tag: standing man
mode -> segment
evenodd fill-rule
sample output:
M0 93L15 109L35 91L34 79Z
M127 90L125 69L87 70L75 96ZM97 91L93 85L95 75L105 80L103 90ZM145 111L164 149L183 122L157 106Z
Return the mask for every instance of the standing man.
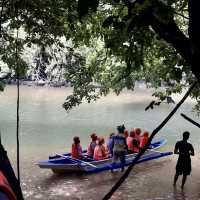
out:
M126 142L126 139L124 133L125 129L124 125L122 125L117 127L118 133L116 135L112 136L113 150L113 164L115 164L119 159L122 165L121 170L122 171L124 171L125 157L126 153L128 149ZM111 171L112 173L112 170Z
M189 139L190 133L186 131L186 132L183 133L183 139L182 141L178 141L175 146L174 153L175 154L179 154L179 156L176 167L176 173L174 177L174 186L175 186L178 179L179 175L183 175L181 188L183 189L185 183L188 175L190 175L191 171L191 160L190 156L194 156L194 150L193 146L189 143L186 141Z

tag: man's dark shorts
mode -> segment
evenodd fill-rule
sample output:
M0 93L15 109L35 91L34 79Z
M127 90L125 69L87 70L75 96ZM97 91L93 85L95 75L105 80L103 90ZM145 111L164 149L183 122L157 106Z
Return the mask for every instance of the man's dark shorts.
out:
M180 158L179 157L176 167L176 174L179 175L183 175L181 174L186 175L190 175L191 171L191 161L190 159Z

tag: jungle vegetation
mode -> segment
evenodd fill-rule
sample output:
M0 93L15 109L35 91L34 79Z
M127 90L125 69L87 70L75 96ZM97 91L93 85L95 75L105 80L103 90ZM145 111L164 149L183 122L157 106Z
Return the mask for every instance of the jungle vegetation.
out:
M80 1L64 0L1 0L1 36L0 57L2 62L10 69L15 72L18 65L19 69L21 78L38 68L36 64L31 66L24 57L26 53L27 47L31 51L36 45L39 50L37 54L43 70L49 78L55 69L54 77L62 70L65 80L70 81L74 89L73 95L67 97L66 101L63 105L66 110L70 109L74 106L78 105L84 100L89 102L97 99L103 95L107 95L110 91L114 91L118 95L125 88L133 90L136 80L143 80L151 87L158 89L153 95L157 97L162 101L173 93L181 93L184 88L188 87L199 76L198 63L199 48L198 3L193 0L189 1L185 0L78 0ZM200 108L199 90L195 89L190 95L197 100L196 111ZM160 91L158 87L165 85L164 90ZM57 56L59 52L63 52L61 56ZM3 90L3 82L1 82L1 87Z

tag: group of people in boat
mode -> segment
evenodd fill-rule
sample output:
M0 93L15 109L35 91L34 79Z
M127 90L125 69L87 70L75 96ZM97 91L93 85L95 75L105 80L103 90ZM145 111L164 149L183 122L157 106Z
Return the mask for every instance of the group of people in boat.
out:
M117 133L111 133L106 143L103 137L98 137L95 132L91 134L91 141L87 148L87 156L96 160L101 160L112 157L113 159L113 163L116 163L119 159L121 163L125 163L125 155L128 153L137 153L147 144L149 137L149 133L146 131L142 132L140 128L136 128L129 131L125 129L124 125L117 127ZM179 176L183 175L182 183L181 188L183 189L185 183L188 175L190 175L191 171L191 161L190 156L194 156L194 150L193 146L186 141L189 139L190 134L187 130L183 134L183 140L176 143L174 151L174 154L179 154L179 156L176 167L176 173L174 177L174 185L175 187ZM71 154L73 159L84 159L85 155L83 156L82 148L81 146L79 137L73 137L74 142L72 146ZM123 164L122 166L122 172L124 169Z
M88 145L87 150L87 157L92 158L95 160L101 160L112 157L113 158L113 162L117 162L119 159L123 164L125 161L125 155L128 153L137 153L145 146L147 142L149 137L149 133L146 131L142 132L140 128L138 128L132 129L129 133L129 131L125 129L124 125L122 125L117 127L117 133L111 133L106 143L103 137L98 137L95 132L91 134L91 141ZM72 158L77 159L84 159L82 148L79 137L75 136L73 139L74 143L73 141L71 152Z

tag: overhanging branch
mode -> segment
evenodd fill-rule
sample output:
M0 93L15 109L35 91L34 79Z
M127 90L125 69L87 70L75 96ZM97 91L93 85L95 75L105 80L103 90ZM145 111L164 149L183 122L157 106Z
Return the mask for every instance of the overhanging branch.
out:
M172 20L168 23L165 24L154 17L153 18L151 25L155 32L163 39L167 42L171 44L177 51L187 62L189 64L191 64L192 57L191 46L189 38L187 38L179 28L175 22L176 21Z

